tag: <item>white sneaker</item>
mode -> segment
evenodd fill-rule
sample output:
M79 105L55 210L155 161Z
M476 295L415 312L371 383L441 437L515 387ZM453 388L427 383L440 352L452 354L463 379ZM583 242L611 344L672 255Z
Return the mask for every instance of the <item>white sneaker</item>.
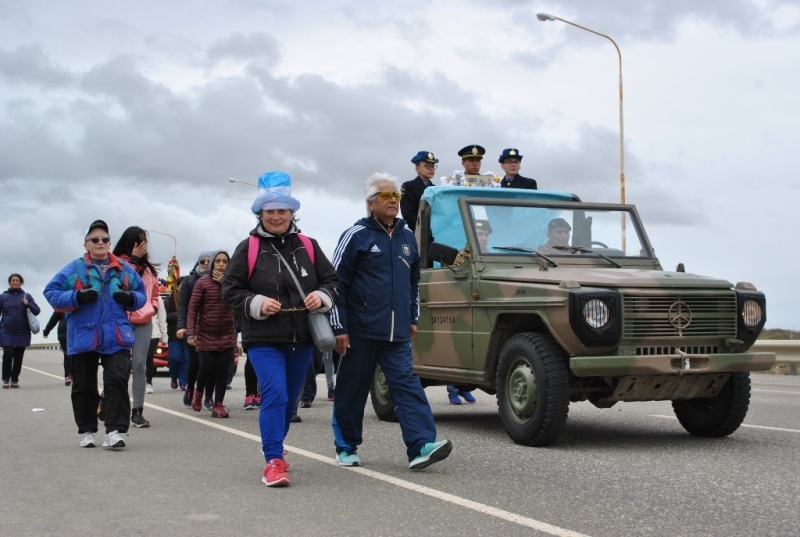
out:
M95 436L93 432L84 432L81 437L80 446L86 448L90 448L95 447Z
M118 431L112 431L106 435L103 443L103 447L112 449L117 448L125 448L125 443L121 436L118 433Z
M154 389L152 385L153 384L146 384L146 388L145 393L148 394L154 394Z

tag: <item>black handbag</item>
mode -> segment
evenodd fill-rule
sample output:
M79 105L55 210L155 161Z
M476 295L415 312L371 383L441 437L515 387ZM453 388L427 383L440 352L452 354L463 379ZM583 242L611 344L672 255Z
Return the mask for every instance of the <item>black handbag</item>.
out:
M328 317L325 313L308 311L308 327L313 342L316 348L323 352L332 351L336 346L336 340L331 326ZM293 270L274 244L271 244L291 276L294 281L303 300L306 296Z

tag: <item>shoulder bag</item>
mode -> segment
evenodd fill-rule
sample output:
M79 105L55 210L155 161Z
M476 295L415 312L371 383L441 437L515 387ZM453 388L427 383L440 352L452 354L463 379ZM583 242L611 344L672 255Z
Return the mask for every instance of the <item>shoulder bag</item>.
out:
M40 330L40 325L39 321L32 311L26 307L26 312L29 326L30 330L33 334L38 334Z
M336 341L328 317L325 313L308 311L308 327L313 342L316 348L323 352L332 351L336 345ZM302 298L304 301L306 296L294 272L288 263L273 243L271 245L284 265L287 269L297 287Z

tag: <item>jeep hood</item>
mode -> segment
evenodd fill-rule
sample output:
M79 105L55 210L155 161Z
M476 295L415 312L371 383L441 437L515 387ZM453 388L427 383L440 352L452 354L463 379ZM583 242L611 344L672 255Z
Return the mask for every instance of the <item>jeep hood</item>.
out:
M615 268L561 267L557 267L541 272L537 266L528 268L508 268L490 267L479 276L481 280L554 284L558 284L562 281L575 281L583 287L638 288L701 288L732 289L733 285L725 280L688 273L638 269Z

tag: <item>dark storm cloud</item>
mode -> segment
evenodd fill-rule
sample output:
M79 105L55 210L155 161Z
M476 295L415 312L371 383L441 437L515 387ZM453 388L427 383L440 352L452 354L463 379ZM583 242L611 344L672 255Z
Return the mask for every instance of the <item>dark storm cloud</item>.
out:
M448 175L462 166L455 152L466 144L479 143L489 150L482 169L502 174L496 157L504 147L514 146L528 152L525 171L540 180L541 188L581 191L583 199L617 200L614 183L618 149L615 132L585 127L575 144L553 146L540 131L540 119L517 114L513 109L491 117L482 112L473 92L434 70L425 74L387 67L369 82L341 86L313 73L292 78L276 76L270 65L279 59L279 44L266 33L235 34L210 46L207 58L212 62L233 59L244 62L245 70L180 93L143 74L138 60L130 56L115 57L84 72L69 73L69 79L77 81L57 104L41 111L18 102L7 103L0 135L0 177L32 177L80 181L116 178L145 187L165 184L214 185L233 177L252 181L268 169L288 170L298 184L350 197L359 195L365 177L375 171L387 171L407 180L414 176L410 158L419 150L433 151L441 161L438 175ZM631 171L636 165L635 154L627 155Z
M54 65L50 58L37 46L25 46L10 50L0 50L0 78L12 84L25 84L42 88L46 90L64 86L71 84L74 79L72 74Z

